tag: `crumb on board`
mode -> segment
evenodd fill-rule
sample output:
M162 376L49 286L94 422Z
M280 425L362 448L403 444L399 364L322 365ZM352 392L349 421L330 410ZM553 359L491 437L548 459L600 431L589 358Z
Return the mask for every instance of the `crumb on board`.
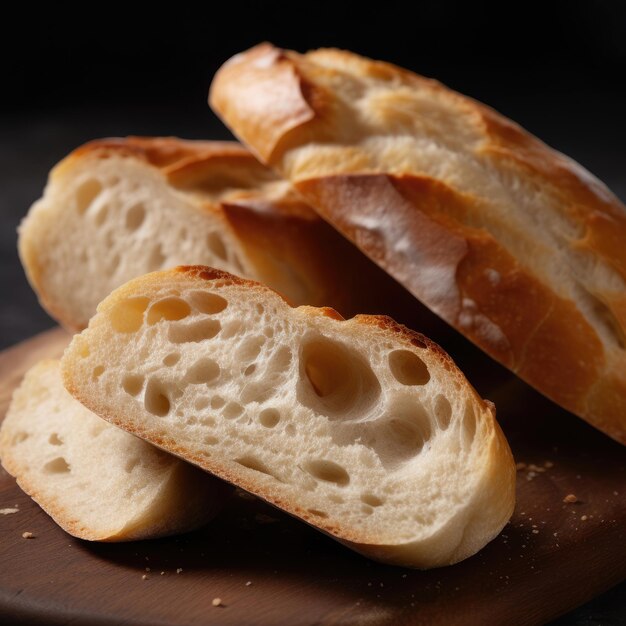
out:
M146 580L150 577L146 574L143 574L142 576L142 580Z
M563 498L563 502L569 504L578 502L578 500L577 496L571 493L570 493Z
M217 597L212 600L212 604L214 607L218 607L222 606L222 602L221 598Z
M32 532L26 531L22 533L22 538L26 539L30 539L35 538L35 536Z
M176 574L179 574L183 572L183 568L177 568L176 570Z
M6 515L13 514L19 512L19 510L16 506L15 508L4 508L0 509L0 515Z
M161 571L160 574L162 576L166 575L165 574L165 571Z
M517 463L516 464L516 469L517 471L521 471L525 469L527 467L525 462L519 462Z
M252 585L252 581L247 581L245 584L245 586L250 586Z
M580 521L585 521L589 518L588 517L587 515L582 515L580 519L582 520Z

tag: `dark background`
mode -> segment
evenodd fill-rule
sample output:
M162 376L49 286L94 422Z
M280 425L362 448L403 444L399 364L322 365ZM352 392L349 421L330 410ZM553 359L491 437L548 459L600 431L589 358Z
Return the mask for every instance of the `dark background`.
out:
M132 134L175 135L191 138L225 138L230 136L207 107L206 98L211 76L226 58L263 40L302 51L314 47L337 46L406 66L487 103L518 122L556 148L575 158L626 200L626 3L615 0L526 3L449 2L408 2L354 3L337 1L316 3L270 2L205 3L201 8L174 2L161 11L146 6L141 14L127 5L83 3L80 9L13 7L13 14L3 13L0 50L0 286L0 348L11 345L53 324L39 308L24 278L15 252L16 226L32 202L40 195L49 169L70 150L91 138ZM626 620L626 590L624 585L560 620L559 624L617 624Z

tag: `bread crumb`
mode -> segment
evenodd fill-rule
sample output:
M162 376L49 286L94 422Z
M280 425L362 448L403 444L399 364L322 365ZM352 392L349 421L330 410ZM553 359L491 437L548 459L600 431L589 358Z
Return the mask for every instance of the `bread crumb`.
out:
M571 494L566 495L563 500L564 503L574 503L578 502L576 495L569 493Z
M247 581L245 584L245 586L250 586L252 585L252 581Z
M179 573L183 572L183 568L177 568L176 570L176 574L181 574Z
M580 521L585 521L589 518L588 517L587 515L582 515L580 519L582 520Z
M142 580L147 580L149 578L147 574L143 574L142 576Z
M532 532L534 534L539 534L539 530L535 529L533 529Z
M516 469L517 471L521 471L525 469L527 467L526 463L522 462L518 462L517 464L516 462Z
M212 600L212 604L215 608L216 607L222 606L222 602L221 598L217 597Z
M544 463L544 467L549 469L553 467L554 465L555 464L551 461L547 460Z
M22 533L22 538L26 539L30 539L35 538L35 535L31 532L26 531Z
M160 574L162 576L166 575L165 574L165 571L161 571Z
M0 514L3 515L13 514L18 512L20 510L17 508L4 508L0 509Z
M151 568L150 567L146 567L145 570L146 572L150 572L151 570Z

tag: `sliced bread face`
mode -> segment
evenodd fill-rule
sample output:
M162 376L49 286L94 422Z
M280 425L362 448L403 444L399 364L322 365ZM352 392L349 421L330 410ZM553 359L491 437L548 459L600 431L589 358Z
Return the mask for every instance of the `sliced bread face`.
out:
M208 522L221 507L229 490L213 477L133 436L97 417L73 398L63 387L58 361L48 360L39 363L29 370L13 397L11 405L0 429L0 459L4 468L17 479L18 485L40 505L65 531L78 538L97 541L124 541L153 538L192 530Z
M184 267L148 275L129 282L103 301L88 328L75 338L63 357L63 377L69 392L101 417L259 496L376 560L423 568L450 564L473 554L498 534L513 512L515 470L509 448L495 420L493 406L481 400L448 356L434 343L385 317L361 316L345 321L333 309L293 308L269 288L205 267Z
M163 268L192 263L206 264L264 282L285 295L294 304L331 304L346 314L365 311L413 309L410 295L310 209L288 183L279 179L239 144L225 142L187 141L176 138L130 138L93 141L73 152L53 169L43 197L34 204L19 230L19 253L30 282L48 312L70 330L84 329L100 301L115 288L134 277Z

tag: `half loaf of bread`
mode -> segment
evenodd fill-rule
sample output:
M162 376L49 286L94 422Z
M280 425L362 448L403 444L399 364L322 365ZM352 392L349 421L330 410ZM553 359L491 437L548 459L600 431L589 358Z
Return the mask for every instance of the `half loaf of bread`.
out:
M133 137L95 141L75 150L52 170L43 197L35 203L19 229L19 252L28 277L44 308L64 325L73 330L84 328L101 300L122 283L144 273L181 264L207 264L265 282L296 304L331 304L345 314L382 309L383 303L403 299L405 291L312 211L293 190L236 143Z
M454 563L476 552L497 535L511 515L514 503L515 469L509 447L495 419L493 405L482 401L448 356L433 342L385 317L359 316L347 321L330 308L292 307L265 286L199 265L150 274L128 282L103 301L85 331L74 337L62 360L65 385L74 396L104 419L261 497L376 560L423 568Z
M219 70L211 89L211 105L242 140L289 181L319 213L429 307L492 356L544 394L618 440L626 444L626 208L596 177L496 112L433 81L397 67L339 50L318 50L302 55L265 44L233 58Z
M48 360L39 363L28 371L21 385L15 392L9 409L0 429L0 459L3 467L16 478L19 486L29 495L68 533L82 539L111 542L153 538L192 530L208 522L220 508L227 495L228 488L213 477L133 436L97 417L72 397L63 387L58 361Z

